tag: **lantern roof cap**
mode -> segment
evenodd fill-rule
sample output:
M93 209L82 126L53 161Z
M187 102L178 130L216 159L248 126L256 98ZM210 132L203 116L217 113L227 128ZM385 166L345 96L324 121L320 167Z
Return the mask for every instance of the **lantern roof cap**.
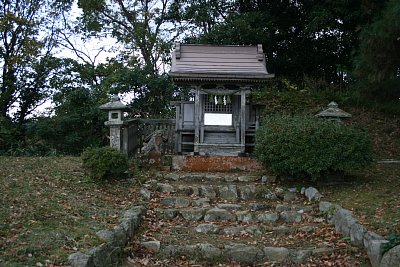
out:
M315 115L318 117L333 118L350 118L351 116L352 115L338 108L338 104L335 102L333 101L329 103L327 108Z
M122 103L117 95L114 95L110 97L110 101L107 103L100 106L99 109L107 111L116 110L128 111L129 109L129 107Z

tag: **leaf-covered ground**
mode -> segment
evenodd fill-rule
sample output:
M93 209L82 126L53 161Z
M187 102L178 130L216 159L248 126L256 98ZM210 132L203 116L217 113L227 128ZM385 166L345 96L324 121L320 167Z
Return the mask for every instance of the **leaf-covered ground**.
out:
M0 266L52 266L65 264L68 255L77 250L83 250L100 242L95 235L98 230L112 227L117 221L121 211L137 204L138 199L136 183L132 180L122 180L105 183L94 183L83 173L79 158L73 157L26 158L22 157L0 157ZM375 164L371 168L346 176L343 180L321 182L316 186L322 191L326 200L338 203L348 209L353 210L355 215L367 228L385 236L391 233L400 234L400 164ZM399 118L370 113L359 110L349 110L353 115L354 122L362 125L370 130L374 140L374 146L377 153L377 159L391 158L400 160L400 123ZM194 264L188 259L181 259L170 261L157 261L144 257L137 265L179 266ZM334 266L336 260L345 259L348 255L339 254L336 259L326 259L323 266Z
M90 247L99 243L95 235L96 231L111 227L116 223L121 212L134 204L137 198L132 180L114 181L110 183L95 183L82 173L80 159L73 157L55 157L45 158L33 157L29 158L9 157L0 157L0 266L46 266L64 264L69 253Z

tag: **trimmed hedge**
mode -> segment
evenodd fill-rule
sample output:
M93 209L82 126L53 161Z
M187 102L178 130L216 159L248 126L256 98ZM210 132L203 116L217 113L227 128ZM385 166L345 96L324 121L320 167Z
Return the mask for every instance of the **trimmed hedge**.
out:
M84 168L89 174L93 178L103 180L113 178L118 178L123 176L128 169L128 156L115 149L110 147L102 147L100 148L89 148L84 151L81 156Z
M310 177L314 180L329 172L344 171L348 171L365 167L369 165L373 159L372 143L369 134L364 130L333 121L329 121L309 116L297 116L275 115L267 118L263 123L263 126L257 131L256 140L255 155L264 165L279 175L305 176Z

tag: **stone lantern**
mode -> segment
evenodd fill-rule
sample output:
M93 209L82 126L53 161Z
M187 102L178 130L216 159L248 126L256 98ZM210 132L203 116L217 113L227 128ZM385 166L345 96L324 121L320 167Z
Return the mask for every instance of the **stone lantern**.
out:
M110 128L110 146L117 149L121 151L122 150L123 126L124 122L123 121L123 112L129 110L129 108L121 102L118 96L115 95L111 97L110 102L109 102L100 106L99 109L106 111L108 111L108 120L104 124Z
M333 101L328 104L328 108L315 115L317 117L328 119L328 120L341 121L341 119L350 118L351 116L352 115L338 108L338 104L335 102Z

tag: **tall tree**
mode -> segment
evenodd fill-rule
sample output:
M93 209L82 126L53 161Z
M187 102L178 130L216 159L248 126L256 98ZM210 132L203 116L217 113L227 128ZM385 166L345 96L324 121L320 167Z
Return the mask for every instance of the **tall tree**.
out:
M169 112L169 103L174 94L174 88L171 82L165 74L167 70L170 57L170 52L174 42L187 28L187 23L174 18L174 10L179 9L180 4L173 0L106 0L102 1L92 0L79 0L78 5L84 12L80 19L81 29L90 35L111 35L123 46L118 57L109 62L114 69L104 81L113 91L131 93L135 96L131 104L138 115L147 116L165 117Z
M43 99L48 94L47 90L46 79L55 66L51 56L51 52L54 46L54 42L55 30L57 26L57 19L60 13L70 8L71 0L56 1L44 0L9 0L0 2L0 115L9 119L9 111L13 107L18 109L17 121L22 123L25 119Z
M377 13L378 14L371 24L364 28L361 35L361 43L360 48L356 62L356 72L360 78L369 80L372 82L380 82L386 79L400 78L400 2L396 0L389 0L386 4L382 11Z
M174 0L171 5L169 11L169 16L171 20L180 24L184 30L184 39L195 41L200 34L207 34L211 32L214 27L224 22L229 14L239 11L238 10L237 0L207 0L203 1L191 0Z
M379 5L377 0L359 1L348 1L344 0L334 1L301 0L297 1L287 1L275 0L271 1L259 0L237 0L237 9L227 14L225 21L215 25L212 29L200 37L200 42L210 43L254 45L259 43L263 44L267 59L269 70L281 77L285 77L294 82L301 83L305 75L313 79L321 79L327 82L342 83L352 69L353 52L358 46L359 29L368 22Z
M143 65L143 69L152 74L158 73L160 69L160 64L164 63L169 54L173 40L180 33L181 29L177 25L173 25L167 15L171 4L171 0L137 0L133 1L127 0L106 0L102 1L92 0L79 0L78 5L84 11L81 20L82 24L85 30L91 33L111 35L123 44L128 53L132 56L137 56L139 60Z

